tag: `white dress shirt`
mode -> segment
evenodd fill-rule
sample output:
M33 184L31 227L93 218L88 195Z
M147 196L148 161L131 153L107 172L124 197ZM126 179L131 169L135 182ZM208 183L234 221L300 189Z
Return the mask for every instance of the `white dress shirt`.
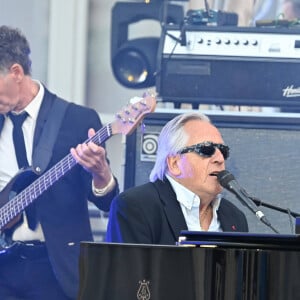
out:
M168 175L165 175L170 182L175 192L177 199L179 203L187 225L188 231L203 231L200 224L200 207L201 199L195 194L176 181ZM219 221L217 217L217 211L219 207L221 200L221 195L218 195L212 203L213 211L213 217L210 225L208 231L216 231L221 232L222 230Z

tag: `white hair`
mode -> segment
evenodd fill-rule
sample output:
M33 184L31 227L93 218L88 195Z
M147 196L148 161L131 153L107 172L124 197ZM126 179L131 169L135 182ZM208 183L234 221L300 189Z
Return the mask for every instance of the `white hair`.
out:
M167 157L169 156L176 155L180 149L181 149L187 144L188 136L184 129L184 125L189 121L194 120L199 120L211 123L210 122L210 119L205 115L199 112L191 112L178 115L167 123L162 129L158 139L158 143L157 154L155 164L150 174L149 178L151 182L153 182L158 179L163 180L164 177L167 171Z

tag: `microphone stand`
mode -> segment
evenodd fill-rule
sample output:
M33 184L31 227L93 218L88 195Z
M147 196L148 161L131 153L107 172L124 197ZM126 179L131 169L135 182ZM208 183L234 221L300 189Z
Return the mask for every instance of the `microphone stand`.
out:
M273 210L277 210L277 211L285 213L291 215L296 218L296 217L300 217L300 213L294 212L288 209L286 209L273 205L266 203L255 197L247 195L257 206L262 206L273 209Z
M240 189L240 194L246 198L248 198L248 201L246 201L243 200L242 203L248 207L256 216L261 222L270 228L276 233L279 234L279 230L278 232L272 225L265 215L259 210L258 211L258 206L253 199L246 191L245 189L241 188ZM239 197L239 194L234 193L241 201L243 197ZM251 203L252 202L249 203L247 202L252 200L253 204L252 206Z
M293 232L293 224L291 218L291 216L295 218L300 217L300 214L296 212L291 211L290 209L286 209L264 202L257 198L249 195L244 189L243 192L247 194L247 198L248 197L258 206L263 206L274 210L288 214L290 220L290 224L292 232Z

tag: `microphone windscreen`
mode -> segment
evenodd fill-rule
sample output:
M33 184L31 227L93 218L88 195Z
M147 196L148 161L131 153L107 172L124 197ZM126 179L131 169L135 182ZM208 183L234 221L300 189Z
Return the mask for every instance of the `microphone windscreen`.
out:
M224 188L228 188L229 187L229 183L233 180L235 180L235 178L229 171L225 170L224 170L220 172L219 172L217 176L217 178L219 182Z

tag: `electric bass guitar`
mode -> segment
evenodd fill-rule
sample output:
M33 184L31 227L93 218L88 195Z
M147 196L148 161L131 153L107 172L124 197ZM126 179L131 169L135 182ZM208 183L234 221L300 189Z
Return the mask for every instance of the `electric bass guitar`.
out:
M17 223L21 212L44 192L69 171L73 167L77 164L77 163L70 153L43 174L39 176L30 168L22 169L14 176L0 193L0 254L9 248L13 246L13 243L7 241L5 235L5 231ZM86 144L91 141L98 145L102 144L112 136L120 133L126 135L131 134L142 120L146 114L153 112L156 106L156 99L152 96L148 95L143 98L133 98L127 106L117 113L114 121L103 127L91 138L85 141Z

